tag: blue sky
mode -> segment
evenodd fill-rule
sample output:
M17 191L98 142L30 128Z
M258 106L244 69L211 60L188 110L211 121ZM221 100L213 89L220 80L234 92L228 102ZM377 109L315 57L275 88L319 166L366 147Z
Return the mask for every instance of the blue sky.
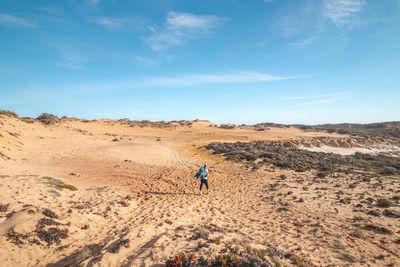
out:
M312 124L350 122L366 123L371 122L400 120L400 0L227 0L211 1L183 0L179 1L159 0L128 1L118 0L69 0L61 1L1 0L0 7L0 108L11 110L22 116L36 117L43 112L90 119L105 117L115 119L121 118L157 120L205 119L220 123L250 123L267 122Z

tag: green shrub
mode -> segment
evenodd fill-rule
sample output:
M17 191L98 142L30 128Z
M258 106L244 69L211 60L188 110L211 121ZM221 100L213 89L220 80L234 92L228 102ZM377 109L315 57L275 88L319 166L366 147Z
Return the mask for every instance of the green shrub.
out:
M216 256L214 260L212 261L211 265L212 267L227 266L233 266L238 263L238 259L237 255L229 253L230 254L220 255Z
M191 263L194 261L195 257L193 254L186 254L182 252L178 255L171 258L167 260L166 265L168 267L188 267L193 265Z

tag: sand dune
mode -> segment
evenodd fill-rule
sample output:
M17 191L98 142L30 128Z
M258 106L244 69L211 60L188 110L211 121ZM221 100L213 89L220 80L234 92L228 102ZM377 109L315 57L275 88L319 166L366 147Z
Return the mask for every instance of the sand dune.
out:
M212 142L259 141L283 141L296 138L337 137L342 135L320 132L304 132L296 128L270 128L264 132L247 128L223 129L210 126L210 122L200 121L188 125L164 128L146 127L133 127L123 122L104 120L89 122L80 120L66 119L55 125L47 126L37 121L30 124L19 119L0 115L0 229L0 266L62 266L82 264L86 266L162 266L168 258L182 252L210 259L219 254L235 251L239 254L255 254L264 251L262 257L273 265L328 266L376 266L399 265L399 220L396 216L400 209L393 199L394 206L383 208L376 205L376 199L399 196L399 177L358 174L333 174L322 179L316 177L316 171L297 172L270 167L253 171L238 163L231 163L201 147ZM211 195L200 195L194 174L205 161L209 164Z

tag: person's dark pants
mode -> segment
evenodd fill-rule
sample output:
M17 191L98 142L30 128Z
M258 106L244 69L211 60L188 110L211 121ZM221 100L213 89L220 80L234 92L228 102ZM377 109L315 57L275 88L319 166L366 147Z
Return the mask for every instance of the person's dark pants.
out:
M204 183L208 191L209 186L208 188L208 180L206 179L201 179L200 190L201 191Z

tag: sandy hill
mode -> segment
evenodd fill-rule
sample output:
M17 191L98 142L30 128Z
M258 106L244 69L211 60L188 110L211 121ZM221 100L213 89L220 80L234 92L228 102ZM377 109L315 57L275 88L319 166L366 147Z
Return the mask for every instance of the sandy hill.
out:
M394 172L386 174L363 170L322 173L312 169L297 171L279 168L267 160L261 161L257 157L241 160L241 153L252 153L250 148L230 155L240 160L230 160L228 155L206 149L209 144L265 143L284 149L337 149L337 153L350 154L361 148L369 150L395 148L384 139L355 139L352 135L323 131L304 131L296 127L282 127L270 124L254 127L217 125L208 121L134 122L127 120L104 120L91 121L72 118L53 118L46 115L41 121L0 113L0 266L128 266L163 266L169 258L182 252L195 254L197 265L217 264L216 256L225 255L227 260L236 254L243 264L247 263L251 266L341 266L345 265L364 266L399 266L400 236L399 179L395 165L385 166ZM204 162L208 163L210 174L209 181L211 194L199 195L199 181L194 179L194 174Z

